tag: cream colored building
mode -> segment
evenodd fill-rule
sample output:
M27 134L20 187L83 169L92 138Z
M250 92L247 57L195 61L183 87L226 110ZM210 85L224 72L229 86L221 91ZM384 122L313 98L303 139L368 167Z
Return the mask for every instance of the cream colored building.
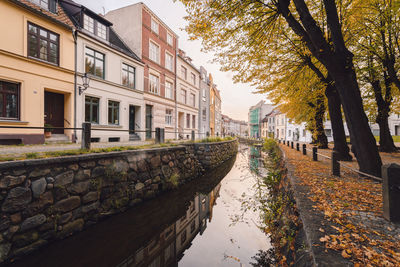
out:
M198 118L199 110L200 78L200 72L192 63L190 59L183 50L179 50L177 65L178 74L177 77L177 119L178 138L182 139L182 138L186 139L191 138L192 131L195 131L195 137L198 138Z
M112 28L112 23L81 5L70 1L63 1L62 5L65 11L71 18L74 16L79 18L74 20L77 31L77 59L78 87L83 87L82 75L86 73L90 80L88 89L77 94L77 125L81 126L83 122L90 122L92 126L91 141L104 142L124 142L136 140L145 140L144 132L140 132L144 127L144 110L143 89L144 65L136 54L128 48ZM79 141L82 136L78 135Z
M1 0L0 5L0 103L0 126L39 127L43 127L45 123L60 127L73 127L74 111L74 40L72 32L73 25L61 7L57 5L55 0L41 1L41 7L27 0ZM22 143L26 144L41 143L45 142L44 129L8 129L0 128L0 143L5 144ZM69 130L57 129L52 133L59 134L65 134L69 139L73 139L73 131Z

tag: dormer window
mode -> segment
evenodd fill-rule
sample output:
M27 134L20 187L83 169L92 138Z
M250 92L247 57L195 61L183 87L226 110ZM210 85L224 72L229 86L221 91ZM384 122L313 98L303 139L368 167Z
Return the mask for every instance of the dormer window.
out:
M97 21L85 14L84 15L84 21L83 25L84 29L97 36L103 39L107 39L107 27L103 24Z
M33 3L41 7L42 8L47 10L53 13L56 13L57 11L57 1L55 0L29 0Z
M84 15L84 29L94 34L94 19L86 15Z

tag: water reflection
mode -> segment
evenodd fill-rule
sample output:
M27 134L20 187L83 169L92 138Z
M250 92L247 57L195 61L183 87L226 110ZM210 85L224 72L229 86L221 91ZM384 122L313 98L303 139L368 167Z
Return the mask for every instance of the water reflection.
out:
M146 202L126 212L112 217L80 233L62 241L53 243L10 265L13 266L110 266L177 266L185 251L191 246L191 242L198 234L202 235L205 231L208 223L212 221L214 207L218 198L221 187L221 181L232 168L236 158L232 158L210 174L184 185L178 190L167 193L151 201Z

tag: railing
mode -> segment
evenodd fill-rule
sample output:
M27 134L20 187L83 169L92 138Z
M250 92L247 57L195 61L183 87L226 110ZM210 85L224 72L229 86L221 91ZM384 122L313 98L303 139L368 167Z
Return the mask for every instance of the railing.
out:
M360 175L360 176L369 178L377 182L382 183L383 191L383 197L384 217L388 220L394 222L400 222L400 210L398 207L400 203L400 165L394 164L387 164L382 166L382 177L375 176L356 169L339 161L339 155L337 151L332 151L331 157L321 153L318 153L318 148L314 146L311 150L307 148L306 144L302 144L302 154L307 156L307 151L312 153L313 161L318 161L318 156L322 157L331 161L331 171L332 175L339 177L341 173L340 169L342 167ZM279 143L285 144L289 147L294 148L294 141L278 140ZM296 142L296 150L300 152L300 143Z

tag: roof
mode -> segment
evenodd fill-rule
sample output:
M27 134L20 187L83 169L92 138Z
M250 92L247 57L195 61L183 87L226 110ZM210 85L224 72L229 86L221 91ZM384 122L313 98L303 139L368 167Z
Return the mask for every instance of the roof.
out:
M199 73L200 73L200 69L197 68L193 63L189 61L184 57L182 55L178 54L178 57L182 59L183 61L189 65L196 71Z
M142 62L140 58L129 48L114 30L112 27L112 23L105 19L101 16L96 14L92 11L84 6L77 3L71 0L60 0L60 3L63 7L66 13L74 24L77 29L82 30L81 24L82 23L78 20L80 16L76 16L82 12L83 12L98 20L109 28L108 35L108 42L100 39L101 38L96 38L96 40L126 55L131 57L140 62ZM94 37L84 32L83 33L91 37Z
M57 14L55 14L45 9L44 9L28 0L7 0L27 9L37 14L42 16L70 29L71 29L75 26L74 25L70 19L69 17L61 6L62 5L57 5Z

